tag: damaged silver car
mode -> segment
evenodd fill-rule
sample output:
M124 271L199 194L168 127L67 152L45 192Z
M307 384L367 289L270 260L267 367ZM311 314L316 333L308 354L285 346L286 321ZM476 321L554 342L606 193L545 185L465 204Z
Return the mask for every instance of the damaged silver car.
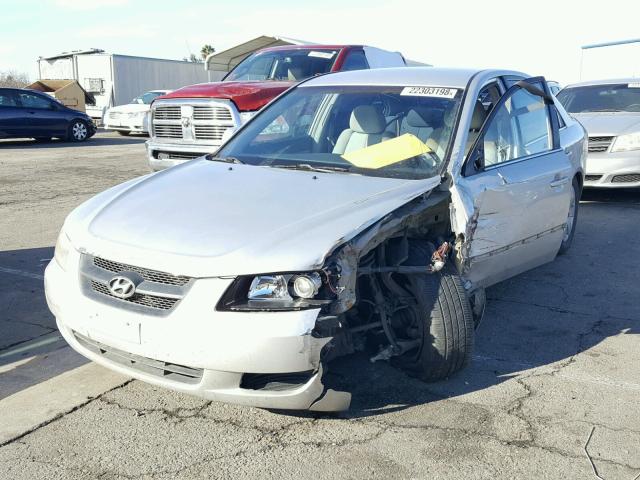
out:
M270 408L333 411L349 408L351 394L330 388L323 373L331 359L373 346L371 361L388 361L425 382L448 378L470 362L475 331L484 311L486 287L554 259L569 248L574 236L585 161L585 131L554 99L545 80L510 71L406 68L337 73L313 78L289 90L252 119L215 154L117 186L82 204L67 218L45 277L47 301L67 342L93 361L148 382L214 400Z

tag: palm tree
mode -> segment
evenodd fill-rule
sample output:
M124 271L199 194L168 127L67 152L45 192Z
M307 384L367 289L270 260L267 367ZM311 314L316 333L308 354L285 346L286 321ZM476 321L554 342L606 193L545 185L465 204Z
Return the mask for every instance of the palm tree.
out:
M203 60L205 60L207 56L215 52L215 48L211 45L209 44L205 44L201 49L201 56Z

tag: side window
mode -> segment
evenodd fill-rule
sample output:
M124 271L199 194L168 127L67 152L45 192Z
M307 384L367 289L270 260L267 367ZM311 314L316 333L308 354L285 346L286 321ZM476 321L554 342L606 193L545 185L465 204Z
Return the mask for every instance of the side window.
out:
M532 94L523 89L518 89L501 105L484 133L483 142L485 167L550 150L551 146L551 128L548 109L545 104L543 98Z
M341 69L342 71L359 70L368 69L369 67L365 54L362 50L351 50L348 54L343 64Z
M52 102L38 95L27 93L19 93L19 97L21 105L25 108L42 109L52 109Z
M10 91L4 91L0 90L0 107L13 107L17 106L17 105L14 94Z
M498 102L501 96L499 88L496 81L485 86L480 92L478 97L478 101L482 104L487 114L489 114L493 108Z

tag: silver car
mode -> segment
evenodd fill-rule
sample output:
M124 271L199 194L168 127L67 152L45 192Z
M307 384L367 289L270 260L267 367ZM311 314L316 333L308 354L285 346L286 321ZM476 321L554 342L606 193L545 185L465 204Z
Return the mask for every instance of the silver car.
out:
M328 384L326 365L334 358L370 347L371 361L388 361L427 382L447 378L471 360L475 331L484 311L486 287L552 260L571 246L583 179L584 129L563 110L542 78L501 70L455 70L435 68L399 68L337 73L312 78L289 90L250 120L217 153L116 186L87 201L68 216L45 276L46 298L64 337L76 351L107 367L154 384L215 400L269 408L332 411L349 408L350 394Z
M557 96L567 111L586 128L589 139L584 187L614 188L640 187L640 78L593 81L567 86Z

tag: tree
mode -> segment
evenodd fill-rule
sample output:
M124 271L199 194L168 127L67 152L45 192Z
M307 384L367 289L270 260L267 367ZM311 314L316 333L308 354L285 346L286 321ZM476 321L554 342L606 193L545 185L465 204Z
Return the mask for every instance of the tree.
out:
M207 56L215 52L215 48L211 45L209 44L205 44L201 49L200 53L203 60L204 60L208 57Z
M27 86L30 82L28 77L26 73L13 71L2 71L0 74L0 87L8 87L21 88Z
M195 63L199 63L202 61L193 53L191 53L189 57L183 57L183 61L186 61Z

